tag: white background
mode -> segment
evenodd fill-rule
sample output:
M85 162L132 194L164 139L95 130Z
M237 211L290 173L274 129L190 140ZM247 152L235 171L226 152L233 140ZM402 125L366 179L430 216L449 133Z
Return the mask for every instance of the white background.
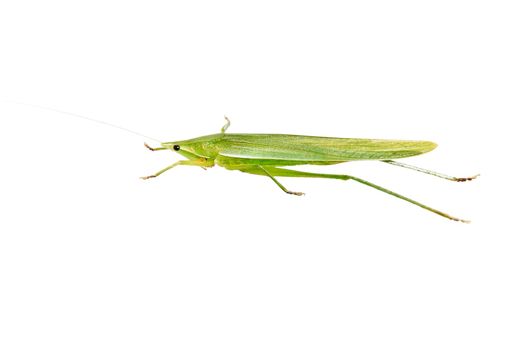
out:
M525 77L525 13L516 1L375 1L353 2L248 1L138 2L6 1L0 7L1 170L0 175L0 349L525 349L526 343L524 185L523 158ZM150 182L138 179L174 162L178 156L169 152L151 153L141 146L146 139L109 127L46 110L15 104L11 101L41 105L92 117L168 141L219 132L225 114L232 118L231 132L268 132L333 136L432 140L440 144L436 150L407 162L457 176L483 174L474 183L454 183L379 163L352 163L309 170L358 175L473 222L469 225L453 222L357 183L315 179L282 179L287 188L308 193L303 197L285 196L269 179L220 169L177 168Z

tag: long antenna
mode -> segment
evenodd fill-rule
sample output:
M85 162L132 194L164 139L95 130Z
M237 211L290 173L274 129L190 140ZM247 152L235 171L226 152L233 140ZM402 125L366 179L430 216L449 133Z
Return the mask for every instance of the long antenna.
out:
M12 103L40 109L47 110L75 117L97 123L115 128L139 136L161 143L161 141L151 137L135 131L107 122L89 117L57 109L54 108L37 105L21 102L12 101Z

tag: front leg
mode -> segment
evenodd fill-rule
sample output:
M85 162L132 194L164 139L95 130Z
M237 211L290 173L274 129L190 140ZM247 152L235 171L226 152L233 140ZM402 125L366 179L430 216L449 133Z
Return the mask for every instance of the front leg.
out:
M211 160L204 158L198 158L196 159L188 160L184 160L178 161L162 169L154 174L148 176L144 176L140 178L144 180L154 178L171 169L175 167L175 166L182 165L206 167L211 167L215 164Z

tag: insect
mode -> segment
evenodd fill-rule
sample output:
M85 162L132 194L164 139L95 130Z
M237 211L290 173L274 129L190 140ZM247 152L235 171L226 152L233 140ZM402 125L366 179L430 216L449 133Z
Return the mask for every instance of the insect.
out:
M466 223L470 221L457 218L385 188L355 176L323 173L316 173L293 170L283 167L302 165L329 165L358 160L373 160L416 171L457 182L471 181L480 175L465 177L453 177L392 160L419 155L433 150L438 145L429 141L413 141L323 137L281 134L252 134L226 133L231 121L225 116L226 123L219 133L186 140L160 143L160 147L154 148L145 143L145 147L152 151L172 150L186 158L170 165L151 175L142 177L142 179L154 178L175 167L183 165L207 168L217 165L230 170L235 170L254 175L266 176L287 194L300 196L305 193L291 191L278 181L277 177L324 178L328 179L353 180L408 202L446 218Z
M320 178L344 180L353 180L413 204L438 215L452 220L467 223L471 221L455 217L363 179L349 175L304 172L283 168L284 166L307 165L328 165L359 160L373 160L412 170L456 182L466 182L477 178L479 174L469 177L454 177L392 160L419 155L433 150L438 145L429 141L390 140L324 137L280 134L242 134L226 133L231 121L225 116L226 123L219 133L182 141L164 142L129 129L100 120L53 108L20 102L12 102L19 105L52 111L101 124L159 142L161 147L154 148L145 143L145 147L151 151L172 150L187 158L169 165L152 175L141 177L141 179L152 179L179 165L197 166L207 168L217 165L230 170L238 170L249 174L267 176L282 190L288 194L300 196L305 193L290 191L275 178L278 177L291 177Z

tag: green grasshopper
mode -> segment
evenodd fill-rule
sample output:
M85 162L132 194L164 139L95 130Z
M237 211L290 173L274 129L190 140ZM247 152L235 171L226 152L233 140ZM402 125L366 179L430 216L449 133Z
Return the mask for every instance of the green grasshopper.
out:
M249 174L267 176L286 193L301 196L305 193L290 191L278 181L275 177L296 177L353 180L408 202L451 220L469 223L469 221L457 218L363 179L349 175L330 174L299 171L283 168L283 166L306 165L329 165L358 160L375 160L457 182L471 181L480 175L460 178L441 174L433 171L394 161L393 159L404 158L426 153L436 148L436 144L429 141L413 141L323 137L281 134L237 134L225 133L230 125L229 119L225 116L226 123L219 133L182 141L162 142L148 136L126 128L103 121L58 109L20 102L13 102L17 104L47 110L105 125L159 142L162 147L154 148L145 143L145 147L152 151L169 150L175 151L188 159L176 162L152 175L141 177L143 179L153 178L178 165L200 166L206 169L218 165L229 170L238 170Z
M438 145L428 141L413 141L323 137L281 134L250 134L226 133L231 121L225 116L226 122L219 133L181 141L161 142L161 147L154 148L145 143L145 147L152 151L169 150L175 151L188 159L178 161L152 175L142 177L142 179L151 179L179 165L196 166L207 168L217 165L230 170L237 170L249 174L267 176L285 193L301 196L305 193L290 191L275 178L278 177L328 178L326 179L353 180L418 206L448 219L467 223L470 221L457 218L365 180L351 175L344 175L306 172L282 168L286 166L309 165L329 165L358 160L374 160L424 173L457 182L463 182L475 179L478 175L460 178L444 175L436 172L397 162L392 160L414 156L432 151Z

